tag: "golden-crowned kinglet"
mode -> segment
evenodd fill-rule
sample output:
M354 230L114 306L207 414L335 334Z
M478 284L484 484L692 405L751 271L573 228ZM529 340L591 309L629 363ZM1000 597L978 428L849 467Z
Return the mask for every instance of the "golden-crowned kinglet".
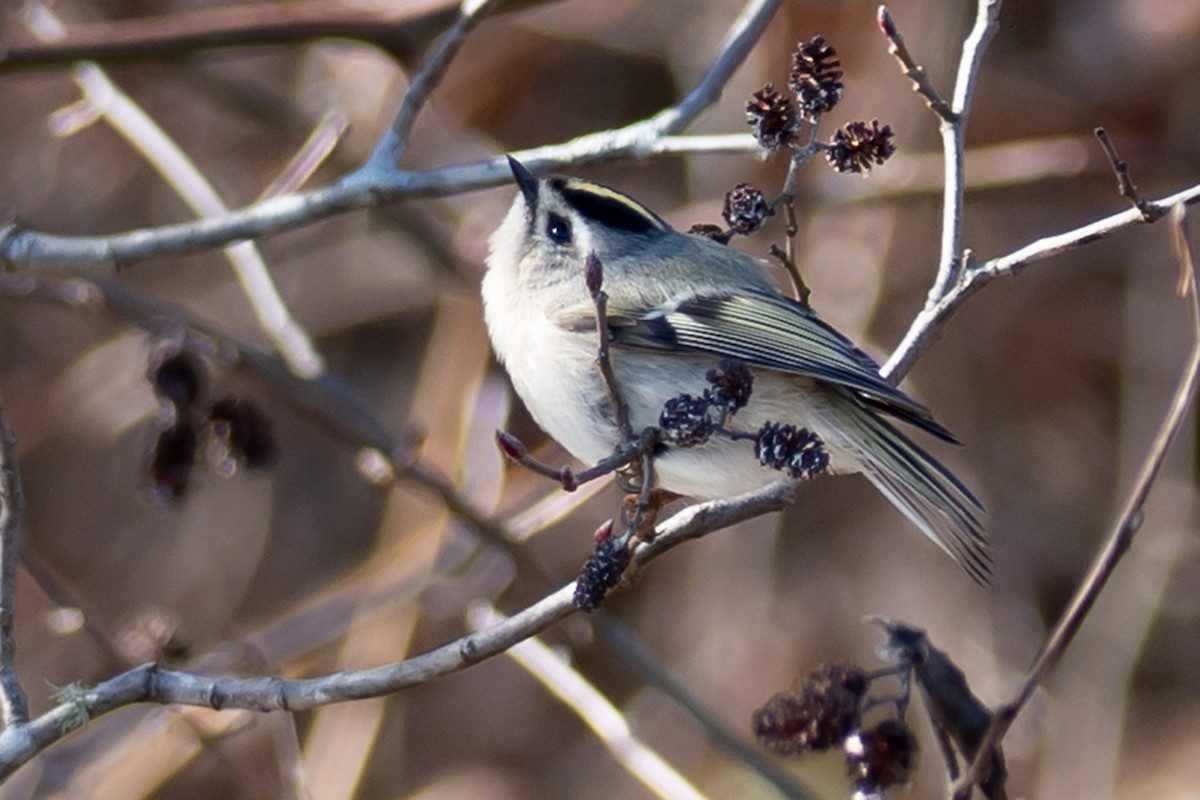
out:
M910 519L979 581L986 580L990 563L983 529L981 504L959 480L884 418L886 414L953 442L953 437L932 419L929 411L881 378L876 363L807 307L780 294L754 258L704 237L678 232L640 203L610 188L572 177L535 178L523 165L509 158L520 193L492 238L482 290L487 328L496 353L535 421L577 458L591 465L612 453L620 440L606 386L596 364L596 307L584 279L585 259L594 252L602 264L613 370L635 431L658 424L666 400L706 389L706 375L724 359L749 365L753 379L750 401L729 420L729 429L751 433L772 422L806 428L820 438L833 473L861 472ZM717 436L695 447L667 448L653 463L658 487L705 500L762 488L782 475L759 462L751 442Z

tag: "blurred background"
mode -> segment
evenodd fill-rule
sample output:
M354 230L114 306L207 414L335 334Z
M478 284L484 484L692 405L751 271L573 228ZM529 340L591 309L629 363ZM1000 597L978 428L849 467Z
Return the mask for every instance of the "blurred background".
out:
M535 429L489 353L478 295L488 236L514 195L504 188L343 214L259 243L289 305L335 371L381 423L476 507L522 536L520 562L485 544L419 482L371 483L361 439L293 403L280 388L218 353L201 364L201 405L233 393L266 416L278 451L272 468L223 474L200 463L177 503L164 503L147 487L146 455L164 425L146 370L186 316L259 348L267 347L226 261L218 252L142 261L120 271L119 282L144 303L134 318L77 290L72 304L5 275L0 300L0 385L28 496L28 528L18 589L18 669L35 714L53 706L55 686L96 682L146 659L217 674L309 676L403 659L462 635L469 606L483 600L511 614L573 578L620 497L611 485L577 498L501 462L491 432L505 425L553 462L567 457ZM1161 419L1190 345L1187 304L1175 294L1179 271L1166 223L1129 230L1031 267L970 299L905 383L966 446L930 445L986 502L997 565L991 587L976 586L860 477L823 477L803 489L794 508L676 548L607 602L601 622L578 615L544 634L626 715L636 734L711 798L783 796L759 771L729 754L673 699L639 655L697 699L724 728L749 743L751 712L822 662L847 661L878 669L879 632L862 619L881 614L924 628L989 705L1008 698L1112 523ZM612 798L648 796L581 721L510 658L502 657L394 696L287 716L138 706L108 716L46 751L0 788L0 797ZM1126 208L1092 128L1106 125L1142 192L1161 197L1200 180L1200 3L1196 0L1008 0L981 73L969 134L965 243L981 261ZM1142 533L1054 678L1006 738L1010 796L1184 798L1200 793L1200 565L1196 534L1195 436L1190 422L1152 493ZM940 165L938 125L887 52L871 3L789 1L696 132L745 132L744 101L765 82L786 83L794 43L822 33L842 58L846 95L822 128L874 117L892 126L899 154L864 180L811 162L801 180L799 259L819 313L882 360L920 308L937 264ZM254 201L329 111L344 113L350 128L310 186L331 180L363 159L396 110L416 58L450 20L447 0L368 4L326 1L290 5L364 23L326 28L332 35L266 45L193 48L175 42L146 57L102 60L113 79L175 139L233 207ZM567 0L505 4L475 31L421 117L402 167L434 169L629 123L676 101L707 67L741 3ZM93 235L188 220L191 212L129 143L101 122L60 138L47 122L79 97L69 62L22 66L0 62L0 210L36 231ZM667 157L577 171L635 195L679 227L719 220L723 193L743 180L777 192L787 163L746 154ZM113 42L139 25L218 27L258 10L281 16L287 4L157 0L92 0L52 5L72 35ZM947 97L974 3L899 0L890 8L915 55ZM821 799L848 795L844 762L837 753L795 761L761 755ZM943 796L946 771L919 707L912 708L923 751L911 797ZM16 3L0 11L0 52L34 45ZM783 231L775 224L735 245L762 256ZM390 24L369 22L385 6Z

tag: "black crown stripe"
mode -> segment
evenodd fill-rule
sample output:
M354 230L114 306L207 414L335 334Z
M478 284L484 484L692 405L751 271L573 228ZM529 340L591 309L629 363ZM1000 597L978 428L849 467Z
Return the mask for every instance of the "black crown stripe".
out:
M576 179L566 179L553 187L559 189L564 199L573 209L586 218L611 228L636 233L670 230L668 224L659 216L628 196L600 185Z

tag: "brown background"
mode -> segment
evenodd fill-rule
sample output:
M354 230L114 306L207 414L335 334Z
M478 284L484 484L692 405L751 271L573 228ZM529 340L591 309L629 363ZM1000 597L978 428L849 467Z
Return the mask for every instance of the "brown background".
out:
M998 567L991 589L976 587L860 478L823 478L805 489L793 510L676 549L606 606L659 664L743 738L753 709L821 661L851 660L875 669L878 634L862 618L883 613L926 628L989 703L1008 697L1108 528L1162 415L1190 341L1167 227L1140 227L1032 267L968 301L906 383L967 446L937 450L986 501ZM297 676L389 662L462 634L466 606L482 598L511 613L545 593L545 585L488 550L463 563L475 540L422 489L372 487L357 473L354 446L288 407L254 379L213 366L209 390L240 390L269 412L283 453L275 470L223 479L202 468L181 506L157 507L145 495L140 468L153 432L154 398L144 378L151 339L103 309L0 298L0 388L17 437L29 507L28 564L19 581L18 668L36 713L52 705L51 687L99 680L161 652L195 669ZM510 660L503 658L390 698L288 717L139 708L118 712L53 748L0 789L4 797L281 797L293 792L300 772L312 797L646 797L583 725ZM1200 3L1195 0L1009 0L981 74L971 127L965 243L982 260L1125 208L1091 128L1107 125L1142 191L1160 197L1200 178ZM503 423L532 443L541 439L517 404L506 423L506 382L489 355L477 297L486 239L514 193L508 188L342 215L260 243L284 294L333 366L393 431L425 430L423 456L505 520L553 489L541 479L502 468L490 432ZM1022 716L1006 742L1014 796L1166 798L1197 791L1200 704L1194 437L1189 424L1150 500L1144 532L1051 685ZM766 80L785 81L793 43L821 32L840 52L847 94L825 127L874 116L893 126L900 154L865 181L811 163L802 181L800 256L819 313L883 358L919 309L936 265L939 166L937 125L888 55L869 2L789 2L698 132L743 132L743 100ZM569 1L498 15L476 30L420 121L404 166L431 169L626 123L674 102L709 62L739 3ZM352 128L319 183L360 161L402 97L407 69L376 46L324 39L313 43L215 51L113 65L111 75L182 145L232 206L252 202L331 107L346 111ZM185 220L189 212L130 145L101 123L63 141L48 134L47 115L78 98L66 67L13 72L0 70L0 208L38 231L98 234ZM773 796L761 778L711 745L693 720L579 617L546 634L627 714L637 733L711 797ZM741 180L778 188L785 162L722 154L595 166L581 172L635 195L679 226L718 219L722 193ZM122 281L261 346L248 308L219 253L149 260L122 271ZM912 49L947 95L972 4L899 0L892 9ZM572 577L618 497L611 488L525 545L559 585ZM71 25L217 8L216 2L116 1L57 4ZM833 755L787 764L823 798L847 794L841 759ZM912 796L940 795L945 772L923 721L924 758ZM760 255L781 233L776 226L738 245ZM3 14L5 40L29 41L18 15ZM85 628L64 627L62 607L82 609Z

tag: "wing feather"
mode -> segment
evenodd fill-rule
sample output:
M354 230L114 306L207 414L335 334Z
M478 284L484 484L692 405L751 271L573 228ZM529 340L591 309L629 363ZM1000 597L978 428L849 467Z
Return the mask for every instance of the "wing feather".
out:
M782 296L753 291L734 295L695 296L654 309L610 308L609 323L615 345L665 350L702 351L757 366L805 376L843 386L861 395L872 405L953 443L955 437L933 420L929 410L881 378L878 364L848 339L821 320L806 306Z

